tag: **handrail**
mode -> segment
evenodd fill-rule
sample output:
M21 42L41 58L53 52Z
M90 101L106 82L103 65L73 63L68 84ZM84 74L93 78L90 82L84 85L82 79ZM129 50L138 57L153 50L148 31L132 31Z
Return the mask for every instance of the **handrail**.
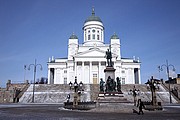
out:
M24 86L22 90L15 98L16 101L14 102L18 102L17 99L22 97L22 96L26 90L27 90L30 85L31 84L27 84L25 87Z
M175 94L171 91L170 90L171 94L175 100L179 103L180 103L180 99L175 95L173 95ZM164 89L165 88L168 92L169 90L169 89L162 81L162 85Z

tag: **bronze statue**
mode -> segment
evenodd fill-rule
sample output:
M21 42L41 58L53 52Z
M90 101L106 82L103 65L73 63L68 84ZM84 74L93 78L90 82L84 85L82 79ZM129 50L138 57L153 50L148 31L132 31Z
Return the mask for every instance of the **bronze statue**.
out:
M111 67L112 67L112 54L110 50L108 49L106 52L106 56L105 56L107 60L108 66Z
M105 83L101 77L100 82L100 92L104 92L104 83Z
M104 91L109 92L116 92L116 83L113 78L112 80L110 76L109 75L106 83L106 90Z
M117 91L120 92L121 92L121 79L120 81L119 77L116 78L117 82Z

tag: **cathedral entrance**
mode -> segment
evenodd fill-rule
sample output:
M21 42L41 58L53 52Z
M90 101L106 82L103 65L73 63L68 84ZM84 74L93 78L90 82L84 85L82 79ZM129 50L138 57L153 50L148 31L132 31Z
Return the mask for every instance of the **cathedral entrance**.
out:
M93 73L93 84L98 84L98 75L97 77L98 74L97 73Z
M135 84L139 84L139 75L138 68L136 68L135 67L134 72Z

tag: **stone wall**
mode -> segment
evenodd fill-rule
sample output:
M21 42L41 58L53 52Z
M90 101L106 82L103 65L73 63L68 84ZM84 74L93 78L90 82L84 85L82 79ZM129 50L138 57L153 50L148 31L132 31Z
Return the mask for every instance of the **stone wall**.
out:
M9 79L6 85L6 88L0 88L0 103L9 103L18 102L16 98L18 97L22 97L20 96L18 96L20 92L22 92L26 86L29 87L27 85L29 84L27 83L15 83L15 84L10 82L12 81L10 80Z
M14 90L8 90L5 88L1 88L0 91L0 103L8 103L13 102L14 94L15 94Z

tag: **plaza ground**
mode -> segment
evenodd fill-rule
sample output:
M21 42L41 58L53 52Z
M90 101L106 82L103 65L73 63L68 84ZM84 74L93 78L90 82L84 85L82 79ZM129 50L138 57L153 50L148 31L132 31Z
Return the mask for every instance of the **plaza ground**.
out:
M179 120L180 116L180 106L179 104L175 104L165 105L162 107L165 108L161 111L145 111L144 109L144 115L139 115L135 113L132 112L132 110L128 110L124 112L118 111L120 112L113 112L109 111L102 112L104 111L99 112L91 110L92 111L90 111L68 110L63 108L63 104L0 104L0 119L3 120L145 120L143 119L150 120L161 120L159 119L168 120ZM124 109L123 107L119 107L120 109ZM130 106L129 109L131 109Z

